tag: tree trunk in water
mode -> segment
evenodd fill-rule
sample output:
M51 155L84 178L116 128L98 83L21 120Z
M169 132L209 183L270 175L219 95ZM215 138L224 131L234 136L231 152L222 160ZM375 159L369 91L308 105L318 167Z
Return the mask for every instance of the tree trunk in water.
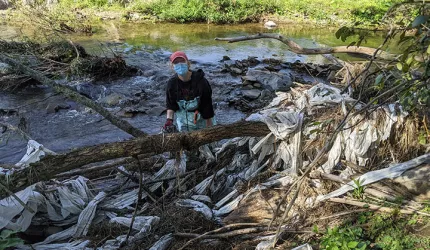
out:
M59 92L81 104L91 108L97 112L113 124L122 130L135 137L143 136L147 135L144 132L130 125L128 122L121 119L112 114L101 106L95 102L88 98L79 94L73 89L68 86L58 84L52 80L48 78L39 72L28 67L5 55L0 53L0 61L1 61L12 66L17 70L21 71L21 72L30 76L41 83L47 85L51 87L57 92Z
M297 54L302 54L311 55L322 54L345 53L349 53L365 55L370 57L375 54L375 57L380 59L392 61L399 55L391 54L381 50L377 51L377 49L367 47L349 46L326 47L322 48L304 48L290 39L281 35L276 34L259 33L255 35L226 38L215 38L215 40L222 41L226 41L230 43L267 38L279 40L288 46L291 51Z
M68 153L59 155L50 155L24 169L14 172L9 178L9 182L4 184L13 192L18 191L34 183L51 179L57 174L72 170L93 162L99 162L123 157L134 156L151 153L154 154L159 154L164 152L196 149L203 145L223 139L246 136L253 136L257 137L267 135L270 131L264 122L250 122L242 121L233 124L216 126L188 133L160 134L142 137L126 141L104 144L77 149ZM1 188L0 193L0 199L8 196L7 192Z

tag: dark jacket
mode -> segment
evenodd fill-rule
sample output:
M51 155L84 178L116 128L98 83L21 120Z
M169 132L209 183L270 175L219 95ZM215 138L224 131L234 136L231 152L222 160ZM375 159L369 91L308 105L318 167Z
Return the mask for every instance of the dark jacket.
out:
M184 82L179 79L177 75L169 79L166 90L166 108L175 111L175 112L180 109L177 103L180 100L184 100L188 101L200 96L198 110L203 119L208 119L214 117L214 111L212 101L212 90L210 84L204 76L204 72L200 69L196 71L192 71L191 80L187 82Z

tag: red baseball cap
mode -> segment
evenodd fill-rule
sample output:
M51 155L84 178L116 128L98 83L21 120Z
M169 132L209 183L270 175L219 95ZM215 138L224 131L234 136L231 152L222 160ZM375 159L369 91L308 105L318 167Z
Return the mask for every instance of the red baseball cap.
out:
M172 62L177 58L182 58L188 61L188 59L185 53L181 51L177 51L173 53L170 57L170 62Z

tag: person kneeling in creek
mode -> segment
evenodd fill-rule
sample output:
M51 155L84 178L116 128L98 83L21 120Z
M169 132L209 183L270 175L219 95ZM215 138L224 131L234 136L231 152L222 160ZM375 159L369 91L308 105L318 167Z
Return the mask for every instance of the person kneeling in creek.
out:
M185 132L193 131L214 125L215 125L214 109L212 102L212 90L210 85L205 76L204 72L200 69L193 71L190 68L190 63L185 53L180 51L175 51L170 57L171 68L176 72L175 76L169 79L166 90L166 97L167 119L163 129L163 133L170 133L178 131ZM176 113L176 127L173 120Z

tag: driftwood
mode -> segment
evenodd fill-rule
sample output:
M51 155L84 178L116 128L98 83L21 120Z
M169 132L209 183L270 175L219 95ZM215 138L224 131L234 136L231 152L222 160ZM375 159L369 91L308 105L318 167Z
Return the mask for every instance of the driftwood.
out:
M395 59L397 55L388 53L383 51L377 51L376 49L367 47L347 46L328 47L320 48L304 48L295 42L288 38L278 34L263 33L259 33L255 35L235 37L233 38L215 38L215 40L222 41L228 41L229 43L266 38L276 39L287 45L291 51L297 54L305 54L310 55L323 54L344 53L348 53L364 55L371 57L376 53L375 58L377 58L390 61Z
M121 119L112 114L101 106L90 99L81 95L71 88L67 86L58 84L41 73L28 67L5 55L0 53L0 61L10 65L19 71L25 74L30 76L41 83L49 86L53 88L56 92L60 92L79 103L91 108L101 115L113 124L122 130L135 137L143 136L147 135L144 132L130 125L128 122Z
M36 182L49 180L58 174L73 170L87 164L125 157L136 156L149 153L154 154L159 154L165 152L196 149L203 145L223 139L246 136L262 136L267 135L270 131L264 122L249 122L243 121L232 124L216 126L189 133L161 134L142 137L130 140L93 146L77 149L65 154L47 156L40 161L30 165L30 167L17 171L9 177L8 188L14 192L18 191ZM0 190L0 198L5 198L8 194L5 190ZM152 165L143 167L152 167Z

